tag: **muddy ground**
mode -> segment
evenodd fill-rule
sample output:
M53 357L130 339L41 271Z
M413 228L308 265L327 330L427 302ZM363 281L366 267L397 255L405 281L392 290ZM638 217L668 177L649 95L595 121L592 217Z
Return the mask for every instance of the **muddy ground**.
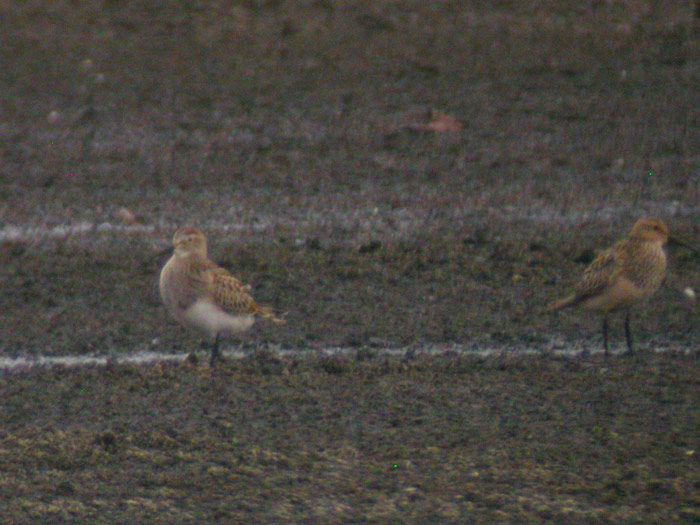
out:
M700 236L700 30L697 9L687 2L342 2L142 3L114 0L88 4L25 2L0 5L0 228L0 348L5 357L41 355L119 355L141 351L188 352L206 342L168 320L157 296L157 276L176 228L194 224L209 233L212 258L252 284L256 298L287 314L287 327L260 325L226 347L247 350L254 357L212 371L202 364L3 371L0 420L1 522L59 521L441 522L700 520L698 464L698 309L678 289L700 286L697 254L670 245L671 278L650 303L634 312L633 329L640 352L636 357L575 359L552 356L553 350L600 349L599 321L574 311L548 315L542 305L567 291L597 249L617 240L641 214L660 215L673 231L697 243ZM421 355L429 345L499 350L493 357ZM321 358L315 352L335 345L355 349L349 357ZM417 349L416 359L385 358L382 348ZM277 359L268 350L299 350L300 356ZM624 336L616 319L612 341L620 349ZM526 348L541 356L517 355Z
M616 360L531 357L476 358L419 356L407 363L361 353L359 358L285 359L259 353L253 358L229 363L217 370L181 365L35 370L2 374L3 423L0 433L1 500L5 522L273 522L277 523L476 522L660 522L667 519L695 523L700 517L698 446L700 362L694 357L670 354Z

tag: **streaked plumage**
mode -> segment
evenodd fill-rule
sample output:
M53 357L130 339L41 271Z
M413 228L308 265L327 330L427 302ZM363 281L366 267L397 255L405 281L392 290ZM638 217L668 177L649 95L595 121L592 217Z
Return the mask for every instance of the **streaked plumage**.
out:
M212 365L218 357L218 346L220 334L227 332L242 332L251 327L256 317L268 319L282 325L285 321L276 317L270 308L259 306L250 295L250 286L245 286L228 272L208 259L206 239L202 232L193 228L186 228L176 233L173 240L175 250L173 255L163 268L160 277L160 293L167 310L178 322L199 328L215 339L211 357Z
M657 291L664 279L666 267L666 257L663 248L668 239L668 230L661 220L653 218L642 218L637 221L628 236L598 255L585 271L581 279L570 296L552 303L548 307L549 311L571 306L580 305L585 309L603 314L603 336L606 355L608 351L607 329L609 313L622 309L626 310L625 331L628 350L632 351L631 333L629 327L629 309L635 304L651 296Z

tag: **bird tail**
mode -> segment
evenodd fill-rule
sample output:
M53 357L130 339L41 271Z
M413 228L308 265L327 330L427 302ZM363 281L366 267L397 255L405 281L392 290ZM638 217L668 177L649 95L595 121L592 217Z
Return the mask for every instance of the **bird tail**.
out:
M287 321L281 317L277 317L272 308L268 307L261 306L259 309L258 314L261 318L269 320L276 324L283 325L287 324Z
M577 296L573 294L572 295L556 301L551 302L546 309L547 312L551 312L557 310L573 305L577 302Z

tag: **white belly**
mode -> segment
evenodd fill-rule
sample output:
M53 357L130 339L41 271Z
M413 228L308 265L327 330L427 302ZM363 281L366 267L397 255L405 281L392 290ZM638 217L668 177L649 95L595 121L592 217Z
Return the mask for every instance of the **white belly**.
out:
M225 312L216 305L209 301L203 300L199 300L184 312L183 318L186 322L203 330L214 336L218 333L223 332L241 332L250 328L254 323L254 317L251 315L231 315Z

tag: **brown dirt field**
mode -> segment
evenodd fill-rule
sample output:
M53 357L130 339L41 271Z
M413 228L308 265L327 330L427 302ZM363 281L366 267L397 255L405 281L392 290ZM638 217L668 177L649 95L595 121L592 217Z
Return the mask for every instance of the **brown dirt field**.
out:
M690 2L554 2L270 1L175 3L105 2L0 2L0 355L120 355L147 350L171 353L201 348L202 338L168 321L157 294L157 277L174 231L184 224L200 225L210 236L212 258L252 284L257 299L287 313L287 327L261 325L226 345L252 353L217 370L183 364L21 369L0 372L0 522L619 522L700 521L698 448L698 309L679 294L680 287L700 288L697 254L669 245L671 277L655 298L632 317L638 356L581 360L554 356L553 350L600 349L599 321L574 311L543 315L542 305L567 291L595 252L623 235L641 214L660 215L673 231L700 245L700 12ZM421 354L430 345L497 352L491 357ZM316 351L337 346L354 349L347 357L324 357ZM417 350L415 358L386 357L383 348ZM618 350L625 340L616 318L611 341ZM62 235L48 231L65 226L88 226ZM298 351L294 357L275 358L275 349ZM13 236L13 228L38 234Z
M473 358L420 356L406 362L361 353L351 358L283 359L263 353L214 370L181 365L34 370L4 375L0 392L4 401L0 437L3 513L16 523L58 521L124 522L446 522L626 522L697 521L700 517L698 444L700 365L696 357L671 354L589 361L544 357Z

